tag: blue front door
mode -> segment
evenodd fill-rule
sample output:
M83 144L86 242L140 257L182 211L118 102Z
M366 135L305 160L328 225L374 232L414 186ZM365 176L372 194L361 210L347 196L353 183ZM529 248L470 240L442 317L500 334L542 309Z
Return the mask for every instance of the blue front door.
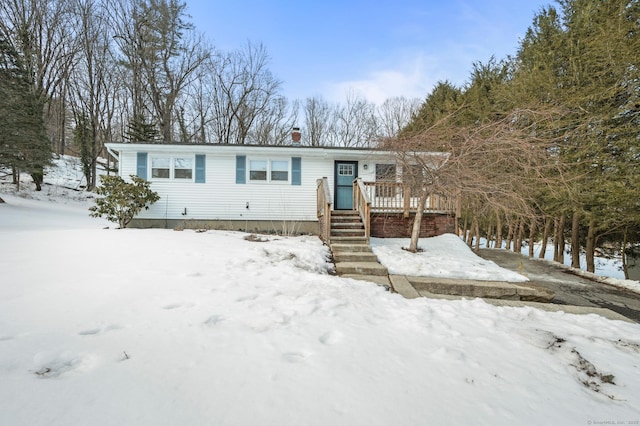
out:
M357 177L357 161L335 161L335 175L334 179L335 183L335 200L334 209L339 210L353 210L353 182Z

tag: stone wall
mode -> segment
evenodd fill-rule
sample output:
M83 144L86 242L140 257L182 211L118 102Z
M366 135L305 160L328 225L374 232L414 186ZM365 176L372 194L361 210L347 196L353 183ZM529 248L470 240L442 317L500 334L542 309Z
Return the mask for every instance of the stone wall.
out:
M371 213L371 230L370 234L372 237L393 238L409 238L411 234L415 213L410 214L409 218L404 218L403 213ZM422 219L420 237L425 238L455 232L454 215L428 213L424 215Z

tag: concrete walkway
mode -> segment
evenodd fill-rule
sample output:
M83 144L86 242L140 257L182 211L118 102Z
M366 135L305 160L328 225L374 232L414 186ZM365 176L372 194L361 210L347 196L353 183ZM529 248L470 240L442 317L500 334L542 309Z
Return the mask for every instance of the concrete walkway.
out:
M371 282L384 287L401 295L406 298L415 298L422 297L452 300L467 298L482 298L485 302L498 306L509 306L516 307L529 306L548 311L556 312L561 311L574 314L596 314L609 319L640 322L640 295L630 295L631 301L625 299L624 308L615 309L613 302L600 300L599 304L577 298L573 294L566 296L566 289L558 286L559 281L566 284L566 271L556 267L551 263L537 262L520 255L502 250L481 250L481 256L494 261L501 266L529 277L530 281L517 283L494 281L484 281L427 277L417 277L398 275L389 275L387 270L378 260L366 241L342 241L329 245L334 257L337 274L343 277ZM586 285L579 280L590 282L585 278L574 277L571 281L581 282L581 287ZM629 304L637 303L638 312L629 310ZM614 301L619 304L620 290L616 289ZM555 274L565 274L560 278ZM613 294L610 288L608 294Z
M530 281L526 284L547 288L555 293L552 303L562 307L568 305L586 308L604 308L617 313L640 324L640 294L627 289L617 287L582 276L575 274L571 268L553 262L530 258L510 251L498 249L480 249L478 254L485 259L490 260L504 268L516 271L528 277Z
M629 322L634 321L618 313L606 308L556 304L552 303L544 303L532 301L497 299L484 297L483 300L487 303L497 306L520 307L531 307L552 312L563 312L573 314L595 314L613 320L617 320ZM412 298L424 297L433 299L458 300L472 297L431 293L424 290L418 291L411 283L407 277L400 275L390 275L390 279L394 291L406 298L414 299Z

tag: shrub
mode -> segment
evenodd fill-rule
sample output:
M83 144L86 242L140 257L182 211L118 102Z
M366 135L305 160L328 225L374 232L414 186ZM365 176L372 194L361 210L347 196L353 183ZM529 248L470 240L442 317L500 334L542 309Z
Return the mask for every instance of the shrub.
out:
M160 199L159 195L150 189L150 183L145 180L134 175L130 175L132 182L126 182L119 176L111 175L113 176L101 176L101 184L96 190L97 194L104 197L96 199L96 205L89 208L92 217L100 217L105 216L107 220L118 223L120 228L125 228L130 222L143 208L146 209L152 204Z

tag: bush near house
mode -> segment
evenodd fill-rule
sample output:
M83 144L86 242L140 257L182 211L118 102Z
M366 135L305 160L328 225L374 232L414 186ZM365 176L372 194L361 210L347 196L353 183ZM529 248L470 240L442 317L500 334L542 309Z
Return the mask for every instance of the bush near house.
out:
M135 215L140 212L143 208L147 209L152 204L158 201L160 198L158 194L150 189L150 183L143 179L134 175L129 176L133 182L125 182L119 175L101 176L101 184L96 190L97 194L104 197L96 199L96 205L89 208L92 217L106 217L107 220L118 223L120 228L126 228Z

